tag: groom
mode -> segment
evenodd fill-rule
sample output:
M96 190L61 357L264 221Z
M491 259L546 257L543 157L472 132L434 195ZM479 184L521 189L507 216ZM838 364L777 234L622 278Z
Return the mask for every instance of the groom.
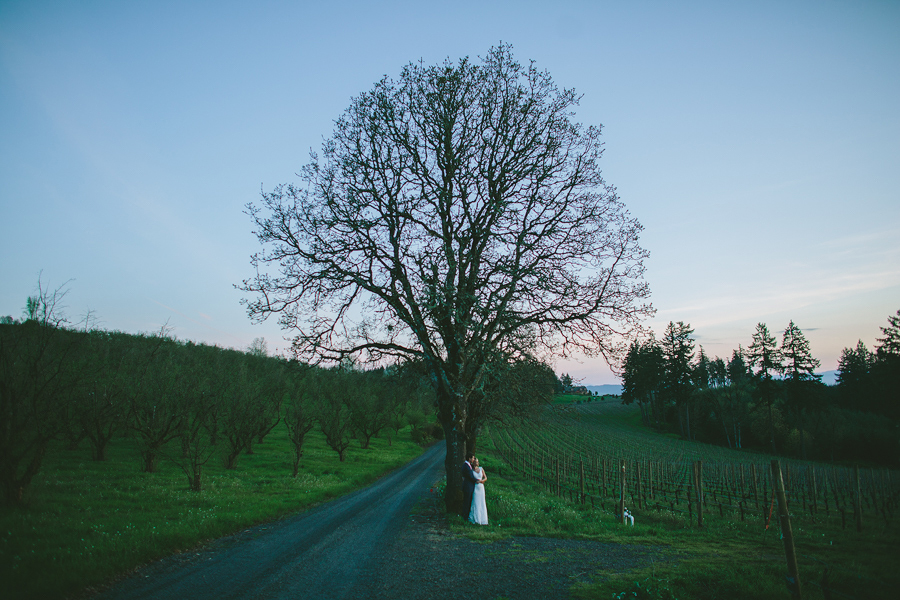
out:
M464 497L463 508L464 512L462 516L467 519L471 509L475 485L481 481L473 470L474 454L468 454L462 467L463 485L463 491Z

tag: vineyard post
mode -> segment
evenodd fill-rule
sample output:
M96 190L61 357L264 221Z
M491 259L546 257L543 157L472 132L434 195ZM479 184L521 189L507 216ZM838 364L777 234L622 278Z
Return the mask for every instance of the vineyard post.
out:
M620 471L619 484L620 490L618 508L618 518L620 523L624 524L625 522L624 508L625 496L625 483L626 479L625 466L625 460L620 458Z
M841 515L842 525L842 529L845 529L846 525L845 518L845 511L842 505L838 489L838 476L836 468L832 467L832 490L835 501L836 509Z
M686 493L687 497L688 509L688 516L689 514L688 522L689 526L693 521L693 504L692 499L694 495L693 491L695 487L693 484L693 476L692 481L687 487ZM694 466L692 462L692 474L693 472Z
M894 503L894 498L893 487L891 479L891 473L889 470L886 472L887 478L887 497L889 500L889 504L893 509Z
M704 502L702 468L702 461L698 460L695 464L694 470L695 476L696 493L697 501L697 514L698 518L697 521L698 527L703 528L703 506Z
M771 464L773 483L776 493L782 534L789 576L787 582L793 596L801 599L801 585L789 514L786 499L780 464L778 460L772 460Z
M757 491L757 481L756 466L755 464L751 464L752 491L755 505L759 508L758 496Z
M585 488L584 483L585 479L584 474L584 463L583 458L580 461L580 503L585 505Z
M640 465L640 462L636 460L634 464L636 475L636 484L635 488L637 492L637 499L636 503L640 508L644 508L642 500L643 497L642 480ZM632 495L632 499L634 502L634 495Z
M603 459L603 463L601 475L602 480L603 496L605 497L607 496L606 473L607 475L607 460Z
M812 497L812 511L814 515L817 515L817 489L815 472L815 468L811 466L810 469L811 483L812 489L811 493Z
M862 532L862 512L861 497L860 474L858 465L854 467L855 483L855 490L854 488L855 500L856 524L858 532Z
M557 456L556 461L556 470L555 468L556 476L556 491L557 495L562 496L560 482L560 468L559 459Z
M740 466L740 490L741 496L743 499L745 492L745 481L744 466L742 463Z

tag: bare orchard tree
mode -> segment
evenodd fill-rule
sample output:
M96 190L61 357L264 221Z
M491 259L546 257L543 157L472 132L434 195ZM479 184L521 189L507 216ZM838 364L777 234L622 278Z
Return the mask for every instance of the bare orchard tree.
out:
M484 381L487 361L499 353L512 357L535 351L566 355L576 350L614 360L621 350L622 336L631 334L652 311L643 279L645 252L639 245L640 223L630 217L611 186L603 181L598 162L602 153L599 127L585 127L572 121L580 97L572 90L559 90L548 73L515 61L509 46L501 45L476 62L468 59L431 66L408 64L396 80L385 77L357 98L336 122L333 134L300 173L301 185L280 185L247 208L264 249L251 258L257 274L241 287L255 297L247 302L250 315L261 320L276 312L283 327L296 333L292 346L297 359L339 361L351 356L361 360L422 359L435 388L439 417L445 431L448 510L457 508L461 500L461 467L470 399Z

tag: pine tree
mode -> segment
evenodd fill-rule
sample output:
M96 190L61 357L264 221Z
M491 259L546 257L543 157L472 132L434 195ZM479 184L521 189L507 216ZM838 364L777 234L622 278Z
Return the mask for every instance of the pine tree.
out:
M631 345L624 361L622 379L623 383L622 402L626 404L636 401L641 409L642 416L646 425L651 425L651 415L646 411L645 403L649 404L655 426L659 428L660 411L656 400L658 392L663 383L664 371L663 356L659 345L652 336L648 341L642 342L635 340Z
M844 348L839 359L837 379L838 390L841 404L845 407L860 410L870 410L874 393L872 377L872 372L876 359L876 355L868 349L860 339L855 348Z
M897 310L897 316L888 316L889 326L880 328L884 337L877 339L876 354L875 361L872 368L872 377L874 390L873 399L873 411L895 419L900 419L900 310Z
M801 439L801 447L802 457L806 460L806 449L804 425L804 412L813 394L813 390L810 384L819 381L821 376L815 374L814 370L822 364L811 355L810 346L801 329L791 320L784 332L780 352L784 362L782 370L787 380L788 404L797 414Z
M751 395L750 391L752 374L744 358L744 349L739 345L738 349L733 351L732 357L727 364L728 394L731 429L736 449L742 447L743 420Z
M691 335L693 331L688 324L680 322L676 323L670 322L660 344L664 360L664 386L667 400L675 405L677 411L682 436L691 439L689 402L693 389L691 377L694 341Z
M758 323L756 331L753 335L751 344L747 350L747 356L750 366L756 369L755 375L759 379L758 392L760 398L766 405L768 410L770 441L773 452L777 454L777 448L775 439L773 407L775 398L773 376L782 370L781 357L777 347L776 339L770 334L766 325L762 323Z
M897 316L888 316L889 326L880 328L885 337L877 339L878 344L876 348L877 355L891 355L900 356L900 310L897 310Z

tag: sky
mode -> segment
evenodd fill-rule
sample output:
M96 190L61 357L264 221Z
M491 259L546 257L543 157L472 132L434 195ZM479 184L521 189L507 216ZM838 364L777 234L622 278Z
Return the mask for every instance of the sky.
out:
M262 336L273 353L284 353L289 345L274 319L256 325L248 319L236 285L252 275L249 256L260 248L243 207L280 183L297 182L296 175L354 97L411 62L479 57L501 42L511 44L516 58L547 70L559 85L583 94L576 120L604 128L603 174L644 228L641 245L650 251L646 274L656 315L646 324L660 335L670 320L689 323L707 354L727 358L738 345L748 346L757 323L764 322L778 338L791 319L803 330L823 371L835 369L842 349L862 341L871 349L900 303L900 1L600 2L340 2L0 1L0 314L19 318L40 277L46 288L64 286L66 311L73 323L90 314L103 329L138 333L168 327L177 338L243 349ZM619 382L602 360L557 361L555 367L590 386Z

